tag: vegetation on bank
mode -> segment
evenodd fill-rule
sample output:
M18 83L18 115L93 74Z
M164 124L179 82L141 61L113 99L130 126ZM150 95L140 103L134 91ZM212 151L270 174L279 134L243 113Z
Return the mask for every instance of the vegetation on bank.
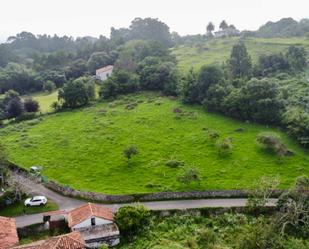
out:
M13 204L5 206L0 209L0 216L11 217L13 217L25 215L40 213L50 211L59 210L58 205L51 200L48 200L47 204L43 206L39 206L29 207L24 206L24 200L20 201L22 202L17 202Z
M271 193L274 181L264 180L260 181L254 192L256 202L252 203L250 199L244 213L239 213L230 211L223 213L220 209L214 210L206 209L194 210L172 211L165 211L155 215L142 206L138 205L134 207L130 206L121 207L116 214L115 219L123 236L119 248L123 249L135 248L133 249L148 248L189 248L196 249L200 248L207 249L223 248L244 249L304 249L309 247L309 218L308 213L309 203L307 191L309 190L309 177L301 177L296 180L295 185L286 193L282 194L279 198L277 209L271 211L264 207L269 196L267 193Z
M0 139L6 145L10 160L20 166L28 168L36 164L43 167L42 174L64 185L68 185L77 189L113 194L144 193L172 190L170 191L214 189L237 189L248 188L254 180L263 175L278 175L281 181L280 188L287 188L298 175L309 173L308 165L309 160L308 151L300 147L283 133L277 129L255 124L247 123L224 117L217 114L206 112L199 106L188 106L173 98L164 97L152 92L148 92L141 94L133 94L119 97L115 100L71 111L62 112L32 120L10 125L0 130ZM280 140L287 148L293 152L293 156L277 156L272 152L264 149L256 142L257 136L262 132L271 132L280 136ZM129 160L124 156L124 151L129 148L133 148L139 152ZM223 145L223 151L226 143L232 143L232 148L226 153L221 153L221 148L218 144L228 138Z

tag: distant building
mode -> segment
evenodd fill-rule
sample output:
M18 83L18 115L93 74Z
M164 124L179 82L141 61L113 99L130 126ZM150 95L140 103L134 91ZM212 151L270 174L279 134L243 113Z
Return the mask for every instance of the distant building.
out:
M227 28L226 29L215 32L215 37L218 38L227 37L238 36L240 35L240 31L234 28L229 28L231 27Z
M102 81L106 80L110 75L111 77L111 75L113 71L113 66L111 65L107 65L109 66L103 67L101 68L96 70L96 78L102 80Z
M1 217L0 215L0 249L7 249L12 247L18 245L19 241L16 228L16 223L14 218Z
M103 244L107 244L110 246L114 246L119 244L119 236L120 238L119 230L117 226L114 222L114 215L111 209L104 207L105 206L89 203L86 204L68 212L67 218L69 227L72 231L76 231L80 232L87 246L91 248L96 248Z
M85 243L80 233L78 232L71 232L71 233L49 238L49 239L37 241L32 243L14 247L10 248L12 249L84 249L88 248Z

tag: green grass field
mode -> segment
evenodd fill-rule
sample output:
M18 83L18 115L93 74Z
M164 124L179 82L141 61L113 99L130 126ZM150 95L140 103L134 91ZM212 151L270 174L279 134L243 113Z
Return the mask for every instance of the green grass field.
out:
M48 113L53 111L53 109L51 107L52 103L58 100L58 92L57 90L51 93L42 92L31 94L30 97L39 102L40 107L40 111L43 113ZM23 96L23 98L26 98L28 96Z
M219 64L226 62L230 55L233 45L239 41L239 38L227 38L223 39L216 39L206 42L202 44L184 45L175 47L171 49L172 53L176 56L180 69L186 71L193 67L194 69L198 69L204 65L215 64ZM297 45L304 46L309 52L309 39L303 38L268 38L270 39L262 38L247 38L245 41L248 51L252 58L255 63L259 56L265 54L284 52L291 45Z
M0 138L7 147L11 161L23 167L28 168L33 165L39 165L44 167L43 174L63 184L82 190L88 190L112 194L139 193L154 192L168 190L172 191L214 189L240 189L248 187L262 175L279 175L281 182L280 188L287 188L293 183L296 177L302 174L309 174L309 151L301 148L284 134L274 129L258 125L244 123L215 114L207 113L200 107L185 106L176 100L158 96L151 92L143 94L129 95L109 103L100 103L94 106L73 111L54 114L38 119L10 125L0 130ZM278 132L284 142L296 155L281 159L262 150L256 143L256 135L262 131L273 131ZM186 166L192 166L199 169L202 180L200 184L194 183L188 186L184 186L177 181L177 175L182 171L182 167L174 168L166 166L166 162L171 159L182 160ZM209 130L216 130L220 135L220 140L229 137L233 139L233 150L231 155L223 158L218 154L218 150L207 134ZM123 149L132 144L137 146L139 153L129 165L123 155ZM177 114L173 113L174 108L181 108L185 114L182 118L177 118ZM134 103L138 104L133 110L127 109ZM235 132L239 128L243 128L244 132Z

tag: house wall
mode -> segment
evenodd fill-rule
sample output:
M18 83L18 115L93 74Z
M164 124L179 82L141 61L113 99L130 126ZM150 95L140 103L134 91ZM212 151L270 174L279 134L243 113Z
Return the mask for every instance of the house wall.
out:
M86 220L72 227L73 230L81 228L90 227L91 227L91 218L95 218L95 220L96 224L94 225L101 225L114 223L112 221L96 217L91 217Z
M101 72L97 72L96 75L99 79L103 81L106 80L110 75L111 77L111 75L113 71L113 69L110 69L110 70L103 72L99 73Z

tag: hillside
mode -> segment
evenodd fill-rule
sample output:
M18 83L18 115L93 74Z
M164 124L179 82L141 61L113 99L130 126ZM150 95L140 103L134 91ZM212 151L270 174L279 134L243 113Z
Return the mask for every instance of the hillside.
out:
M151 93L146 93L139 95L130 95L109 103L101 103L94 106L73 111L54 114L38 119L8 126L0 130L0 138L7 146L11 161L23 167L28 168L33 165L39 165L44 167L44 175L61 183L79 189L115 194L128 193L153 192L167 190L178 191L192 189L236 189L249 187L252 182L262 175L280 175L282 189L288 187L298 175L309 172L309 153L298 146L282 133L278 132L286 144L296 155L281 159L260 149L255 142L257 134L262 131L275 131L262 126L244 123L215 114L207 113L199 107L184 106L176 100L158 96ZM183 161L186 166L194 166L201 172L201 184L195 183L185 187L177 181L177 175L182 171L181 167L173 168L166 166L166 162L171 159ZM208 137L208 131L217 131L222 139L229 137L233 140L233 150L232 155L225 157L219 156L218 151L212 140ZM123 155L123 149L132 144L136 145L139 151L138 155L133 158L129 165ZM181 114L175 112L175 108L180 108ZM235 130L240 128L245 129L241 132Z
M172 54L176 56L180 68L185 71L189 70L191 66L198 70L202 65L216 64L220 64L225 62L229 57L231 50L233 46L240 38L226 38L224 39L215 39L210 41L203 44L199 44L183 45L172 48ZM252 58L255 63L258 58L258 56L272 53L276 53L283 52L291 45L300 45L305 47L309 52L309 40L305 38L247 38L245 41L248 51Z

